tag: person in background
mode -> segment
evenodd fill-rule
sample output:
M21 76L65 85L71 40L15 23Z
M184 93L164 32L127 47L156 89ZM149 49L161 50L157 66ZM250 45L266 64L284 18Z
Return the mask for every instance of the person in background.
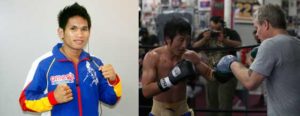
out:
M213 16L210 18L210 22L209 29L204 31L193 41L192 42L192 47L195 48L212 48L237 47L241 45L241 40L239 35L235 30L231 29L225 27L225 23L221 17L219 16ZM212 109L231 110L232 108L232 103L237 83L237 80L234 78L222 83L218 81L208 81L206 85L206 95L207 107L208 109ZM209 66L213 67L220 59L222 57L229 54L234 55L236 55L236 51L234 50L227 51L223 50L224 51L204 51L206 52L202 53L208 57L208 62ZM229 116L232 114L230 113L207 113L208 116L217 116L215 115L224 116Z

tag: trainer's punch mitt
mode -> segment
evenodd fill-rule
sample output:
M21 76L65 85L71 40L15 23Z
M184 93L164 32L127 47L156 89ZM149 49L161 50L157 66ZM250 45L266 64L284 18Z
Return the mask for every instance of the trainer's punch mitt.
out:
M233 76L233 73L229 72L231 73L226 73L220 72L215 70L213 73L214 78L219 82L222 83L224 83L228 81L233 78L234 74Z
M227 55L223 57L222 57L214 69L215 69L213 73L214 76L216 80L222 83L224 83L231 79L234 76L231 70L230 66L232 62L237 61L237 58L235 56L231 55Z
M252 57L254 60L256 56L258 51L258 47L254 47L250 52L251 57Z
M178 62L168 75L168 77L163 78L158 81L157 83L159 88L163 91L164 91L168 90L171 86L175 85L182 80L187 79L185 78L196 76L196 72L194 66L191 62L186 60L181 60L183 61Z

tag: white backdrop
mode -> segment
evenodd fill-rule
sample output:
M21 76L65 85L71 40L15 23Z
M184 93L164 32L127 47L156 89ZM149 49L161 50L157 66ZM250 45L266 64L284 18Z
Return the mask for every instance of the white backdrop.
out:
M29 113L23 113L19 105L18 99L24 84L26 76L33 61L41 55L51 50L54 45L60 41L56 32L58 27L57 20L57 15L59 11L67 5L73 4L75 0L1 0L0 3L0 116L11 116L36 115ZM138 0L82 0L77 2L86 7L91 17L92 23L91 33L89 47L89 52L101 58L106 63L110 63L114 65L115 69L121 77L123 84L123 95L119 103L113 108L102 106L103 112L103 116L138 116L138 41L138 11Z

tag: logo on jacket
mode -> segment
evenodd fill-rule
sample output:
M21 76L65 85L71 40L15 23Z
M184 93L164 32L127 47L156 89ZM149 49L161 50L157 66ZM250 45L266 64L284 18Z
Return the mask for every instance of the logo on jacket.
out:
M87 72L86 76L83 81L85 82L87 78L91 78L92 80L92 82L90 84L91 87L94 83L96 86L99 82L98 78L97 77L96 72L91 66L89 62L87 60L86 65Z
M56 85L66 83L74 83L74 80L75 78L73 73L69 72L68 74L62 75L58 75L52 76L50 77L51 85Z

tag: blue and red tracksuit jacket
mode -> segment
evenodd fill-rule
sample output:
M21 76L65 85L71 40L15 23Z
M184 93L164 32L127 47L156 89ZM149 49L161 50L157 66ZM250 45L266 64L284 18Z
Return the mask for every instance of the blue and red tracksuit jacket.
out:
M20 96L19 101L21 106L24 111L41 112L45 113L42 115L61 116L98 116L99 114L99 101L103 102L110 105L114 105L118 100L121 96L122 87L121 86L121 82L118 76L115 81L109 81L103 77L102 73L98 70L99 66L103 65L102 61L95 57L90 56L88 53L83 51L80 55L80 60L78 64L74 63L66 58L60 51L62 44L60 43L53 48L52 52L49 52L39 58L33 63L26 80L24 88ZM72 89L73 98L74 99L68 102L59 104L55 99L53 92L58 84L62 84L65 83Z

